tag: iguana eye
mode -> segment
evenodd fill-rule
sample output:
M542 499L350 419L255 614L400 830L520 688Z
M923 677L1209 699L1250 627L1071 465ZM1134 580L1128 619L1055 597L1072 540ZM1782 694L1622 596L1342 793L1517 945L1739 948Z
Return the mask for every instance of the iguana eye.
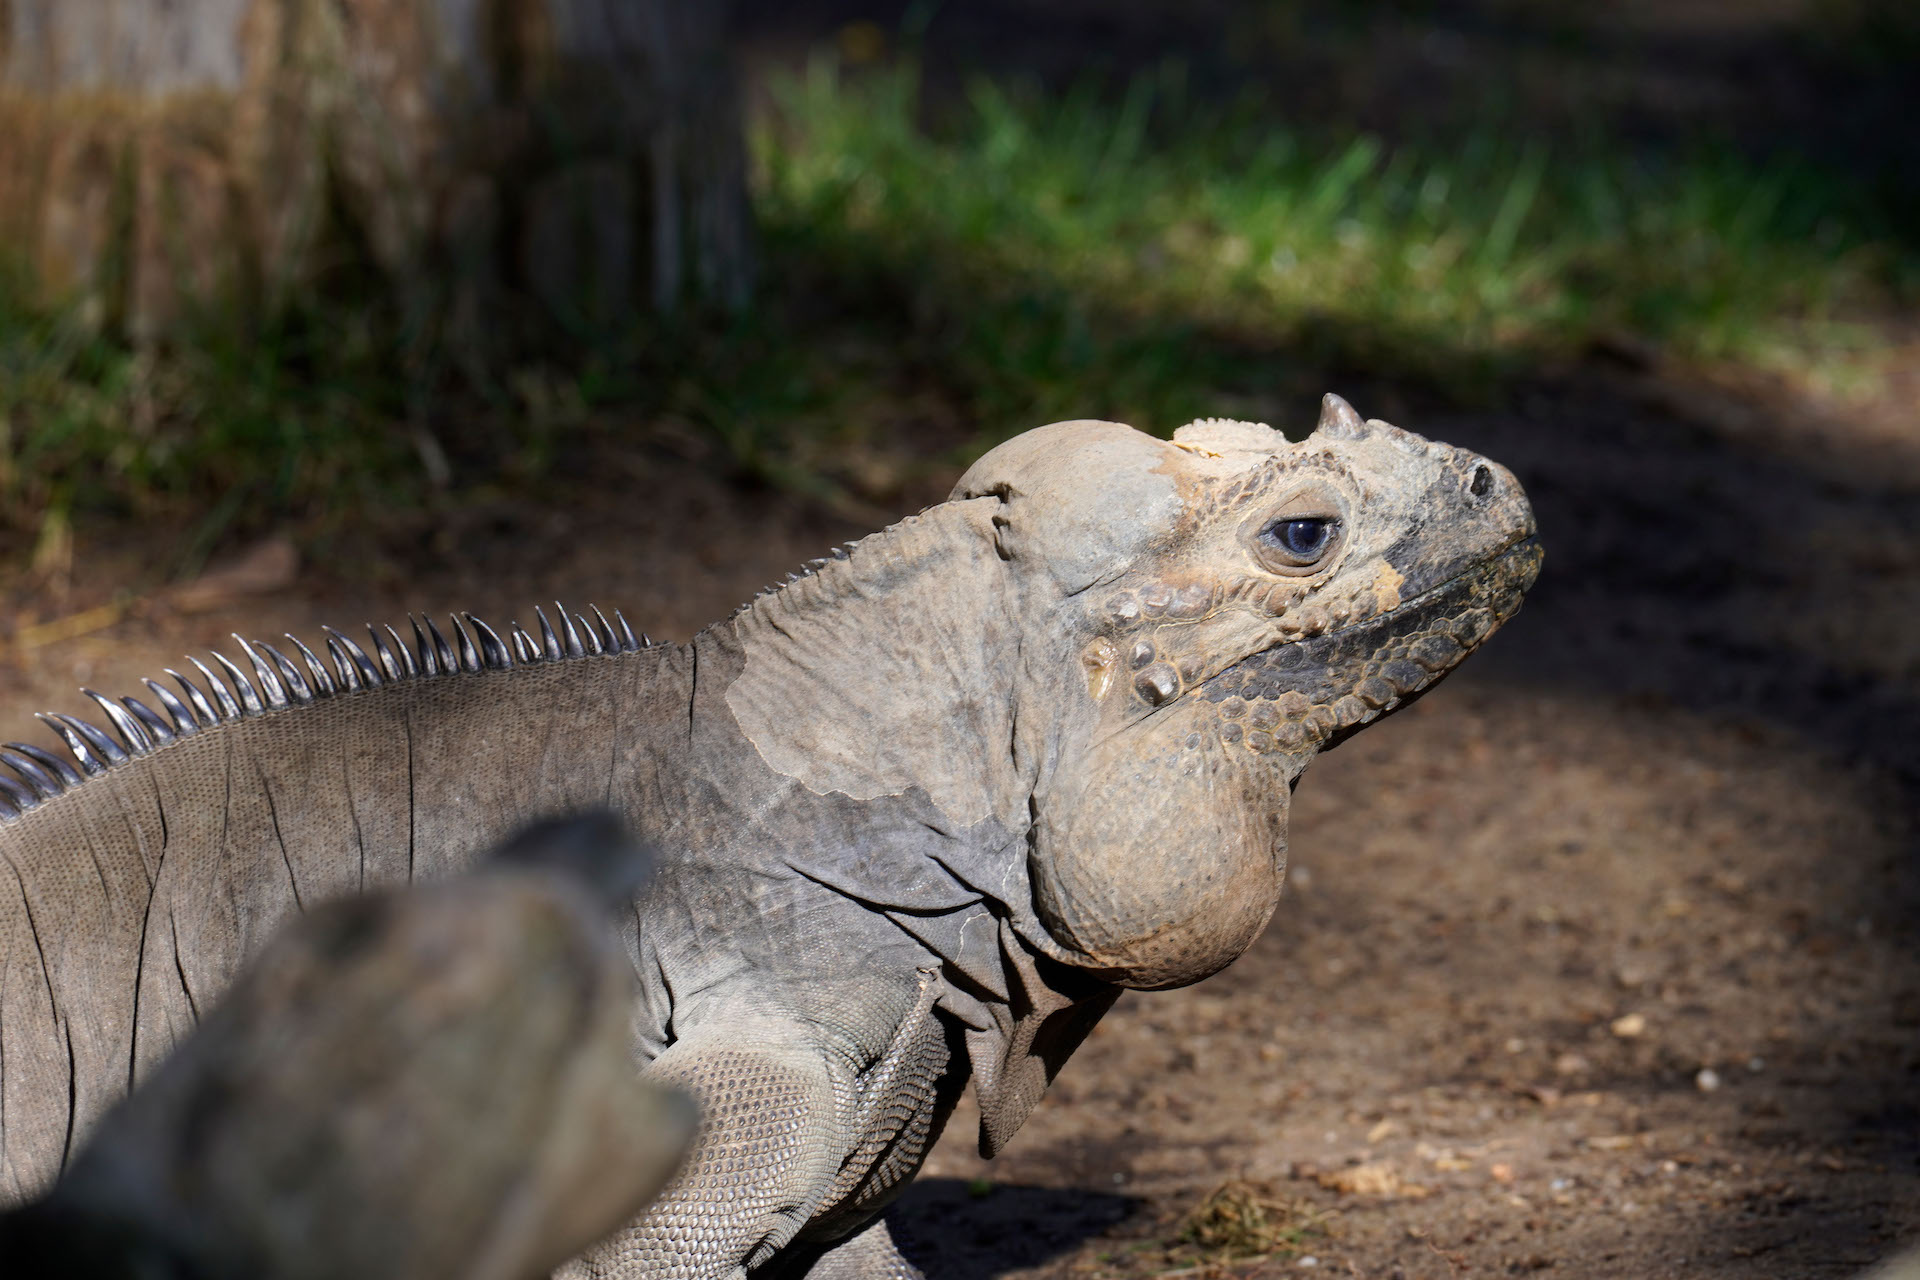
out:
M1304 577L1319 573L1333 561L1343 543L1348 500L1335 486L1311 477L1259 512L1256 519L1243 526L1243 543L1266 572L1281 576Z
M1316 559L1324 552L1331 538L1332 521L1321 518L1299 518L1275 522L1265 532L1265 536L1276 543L1288 553L1304 562Z
M1272 520L1261 529L1257 539L1264 560L1273 568L1284 571L1308 568L1322 561L1337 541L1339 522L1331 516L1288 516Z

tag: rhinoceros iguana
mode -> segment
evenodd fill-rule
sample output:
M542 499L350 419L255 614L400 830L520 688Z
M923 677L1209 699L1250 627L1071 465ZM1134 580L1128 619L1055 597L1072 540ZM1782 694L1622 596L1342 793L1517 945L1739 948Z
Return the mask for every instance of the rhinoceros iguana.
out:
M681 645L651 645L597 616L502 639L475 619L364 649L330 632L328 660L247 644L254 671L153 688L160 707L99 699L114 728L55 718L73 758L14 747L11 821L0 825L5 970L0 973L0 1190L17 1197L44 1185L97 1116L193 1025L254 946L288 914L363 887L447 873L530 815L608 804L664 853L625 930L640 982L632 1046L648 1075L681 1085L703 1108L703 1128L685 1167L647 1213L568 1266L572 1277L734 1276L778 1262L783 1275L913 1276L877 1214L912 1175L970 1076L986 1154L1006 1144L1080 1040L1124 988L1175 988L1217 971L1245 950L1278 904L1290 791L1314 754L1427 689L1516 610L1540 563L1531 510L1514 477L1486 459L1359 416L1329 396L1314 434L1295 444L1267 426L1208 419L1160 440L1118 424L1080 420L1036 429L990 451L963 476L948 501L845 548Z

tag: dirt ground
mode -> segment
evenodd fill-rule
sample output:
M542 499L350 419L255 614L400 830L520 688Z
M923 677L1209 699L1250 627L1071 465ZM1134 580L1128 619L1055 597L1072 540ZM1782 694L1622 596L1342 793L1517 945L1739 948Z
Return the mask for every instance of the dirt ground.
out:
M895 1214L905 1243L936 1277L1334 1274L1418 1278L1549 1271L1568 1277L1842 1277L1920 1236L1920 869L1915 863L1920 740L1920 461L1907 448L1899 406L1844 418L1783 394L1731 393L1632 370L1581 368L1515 391L1510 410L1469 414L1424 408L1389 387L1343 386L1362 409L1485 451L1515 468L1536 502L1549 561L1522 615L1443 689L1317 763L1295 797L1291 886L1272 927L1241 962L1192 990L1124 998L1001 1160L981 1161L965 1107ZM358 566L307 564L285 588L191 615L136 600L116 624L34 647L8 646L0 660L0 737L45 740L31 708L83 709L75 683L119 691L239 625L258 635L451 606L523 619L537 598L617 605L654 633L681 639L796 563L861 530L782 497L737 492L683 461L601 446L563 468L544 507L468 508L401 552L403 593ZM85 628L139 570L140 552L82 554L64 601L22 580L9 593L15 624ZM1210 1250L1182 1238L1221 1187L1244 1228Z

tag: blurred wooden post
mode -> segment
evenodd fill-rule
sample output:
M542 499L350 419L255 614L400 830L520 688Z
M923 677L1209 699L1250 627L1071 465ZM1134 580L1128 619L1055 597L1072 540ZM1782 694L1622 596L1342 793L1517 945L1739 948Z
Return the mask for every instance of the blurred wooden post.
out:
M477 336L509 329L507 299L532 295L560 320L601 326L690 298L737 305L750 287L750 240L737 102L725 45L726 0L103 0L9 0L0 6L0 254L24 261L37 287L139 337L162 335L200 307L245 315L280 306L294 293L370 276L407 303Z

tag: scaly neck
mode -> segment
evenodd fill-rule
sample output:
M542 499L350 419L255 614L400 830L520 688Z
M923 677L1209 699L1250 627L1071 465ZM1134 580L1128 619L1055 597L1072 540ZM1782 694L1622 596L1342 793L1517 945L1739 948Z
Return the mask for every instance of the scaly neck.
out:
M840 558L756 600L731 621L745 664L725 693L725 705L767 766L821 794L839 792L864 801L920 788L957 829L992 818L1008 829L1024 829L1031 784L1013 750L1021 633L1004 565L996 553L991 520L996 500L944 503L856 543Z

